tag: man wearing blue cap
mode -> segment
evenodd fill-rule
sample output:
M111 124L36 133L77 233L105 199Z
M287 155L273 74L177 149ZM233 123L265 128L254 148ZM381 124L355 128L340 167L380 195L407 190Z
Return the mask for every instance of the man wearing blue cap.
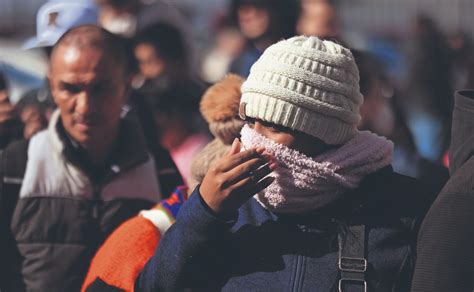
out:
M160 186L158 182L154 160L149 153L145 139L135 119L125 117L123 109L130 92L130 64L127 47L122 38L92 24L74 28L65 33L58 41L52 50L48 78L54 100L59 108L53 114L47 129L38 133L27 143L22 141L10 144L0 156L0 197L3 205L0 209L0 291L79 291L91 259L97 249L108 235L125 220L134 215L140 210L149 208L160 199Z
M35 36L27 40L23 45L23 49L42 49L49 59L53 47L59 39L68 29L82 25L89 24L98 24L98 9L96 5L88 0L81 0L77 1L69 0L50 0L43 5L37 12L36 27L37 32ZM55 106L51 93L48 82L45 81L41 87L29 91L19 101L17 107L20 112L29 108L34 108L39 112L43 119L47 120ZM29 124L36 121L25 120L25 128L39 128ZM36 132L24 136L28 138Z

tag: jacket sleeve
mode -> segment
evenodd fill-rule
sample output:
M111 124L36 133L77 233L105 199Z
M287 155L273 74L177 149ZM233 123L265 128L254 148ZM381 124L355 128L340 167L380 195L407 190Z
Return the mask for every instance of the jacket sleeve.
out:
M233 253L229 252L230 229L236 220L225 221L217 217L204 201L197 188L180 210L176 223L169 229L163 237L154 255L148 262L135 283L135 291L176 291L188 288L198 288L208 290L213 290L217 287L210 286L209 279L219 279L223 270L220 266L229 263L225 257Z
M474 229L472 225L474 221L474 196L465 194L451 194L447 195L441 195L432 207L426 216L420 231L417 250L418 254L412 286L412 291L472 291L473 287L474 265Z
M187 198L187 187L181 186L176 188L171 196L167 199L163 200L152 209L140 212L140 215L132 218L123 223L110 235L97 252L91 263L82 288L82 292L103 291L105 287L128 291L133 291L133 287L136 279L139 273L154 253L159 243L162 234L173 224L181 206L183 205Z

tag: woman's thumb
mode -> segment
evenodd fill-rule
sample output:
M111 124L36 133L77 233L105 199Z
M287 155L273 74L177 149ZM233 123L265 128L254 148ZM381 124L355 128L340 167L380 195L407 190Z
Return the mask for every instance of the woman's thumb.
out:
M241 144L238 138L235 138L231 146L231 148L228 154L229 156L232 155L236 154L240 152Z

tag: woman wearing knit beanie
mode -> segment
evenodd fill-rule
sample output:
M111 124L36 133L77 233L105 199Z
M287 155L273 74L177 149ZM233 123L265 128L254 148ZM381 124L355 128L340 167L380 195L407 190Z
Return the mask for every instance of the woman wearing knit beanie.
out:
M161 240L160 245L141 273L135 284L136 291L171 291L187 289L238 291L409 291L414 258L414 242L419 221L430 203L418 181L394 173L390 165L393 147L391 142L370 132L358 132L356 126L360 119L359 108L363 100L359 90L359 73L351 52L338 44L313 37L300 36L281 41L269 47L252 67L250 75L241 87L240 116L248 122L242 129L240 141L236 139L226 156L214 163L205 176L202 183L181 209L176 222Z

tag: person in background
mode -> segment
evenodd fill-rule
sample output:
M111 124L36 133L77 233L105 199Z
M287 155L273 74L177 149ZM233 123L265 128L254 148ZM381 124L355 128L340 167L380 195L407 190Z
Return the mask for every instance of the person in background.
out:
M340 29L335 6L334 5L332 0L301 0L301 6L302 10L297 23L296 30L298 34L311 36L315 36L326 39L334 39L338 38Z
M200 96L203 94L204 87L190 69L191 63L191 55L189 49L186 45L183 33L176 26L162 22L158 22L141 30L134 39L134 53L138 63L140 78L135 81L137 89L140 93L154 99L161 99L167 97L162 95L164 91L176 90L177 88L187 92L187 95L192 96L193 107L197 110Z
M231 15L239 27L242 34L246 39L246 44L241 54L231 63L230 72L245 77L249 75L251 66L260 56L265 49L272 44L283 38L287 38L295 34L296 21L299 13L299 5L297 1L285 0L232 0L230 5L230 11Z
M2 74L0 70L0 151L5 148L8 144L17 139L21 138L22 125L19 121L16 111L14 107L10 102L9 98L7 85L7 81L3 74Z
M351 52L338 44L313 37L300 36L281 41L269 47L252 67L250 75L241 87L240 116L248 122L242 129L240 141L235 139L230 151L210 167L202 182L181 208L176 221L161 239L155 254L147 263L135 282L135 291L173 291L191 289L234 291L249 291L312 290L323 291L363 289L378 291L406 291L410 288L418 223L431 202L431 198L416 180L394 173L391 167L393 144L386 139L370 132L358 132L357 127L360 118L359 111L363 98L359 90L359 73Z
M178 27L180 30L188 32L187 23L181 11L175 5L163 0L150 1L132 0L94 0L100 9L99 22L102 27L111 32L128 38L132 38L143 29L149 26L153 25L157 22L164 22Z
M416 148L413 137L410 130L406 124L404 116L398 104L398 96L391 83L380 60L373 55L362 51L353 51L354 56L360 73L360 90L364 97L364 101L360 108L361 120L358 126L359 130L368 130L385 137L394 142L394 152L392 165L395 171L401 174L419 179L429 188L431 193L438 193L449 178L449 174L448 169L439 163L432 162L420 156Z
M408 56L409 70L405 87L401 99L404 113L407 118L407 123L412 132L418 151L423 158L440 163L445 152L448 147L452 108L453 104L452 96L452 60L446 40L434 21L425 15L419 15L416 20L411 47L412 50Z
M183 184L182 175L189 175L188 171L178 172L176 164L168 152L182 144L187 139L186 134L199 134L205 132L205 126L200 117L198 110L200 97L204 89L204 85L196 78L190 69L191 58L182 33L174 26L167 23L158 22L141 30L135 38L133 44L135 56L138 64L139 76L134 78L134 89L131 99L132 106L137 109L137 115L141 121L147 140L150 149L154 154L160 170L160 181L163 181L163 193L166 198L177 185ZM206 141L201 134L188 150L197 149ZM161 106L181 112L176 116L171 115L164 110L159 110ZM173 133L170 128L180 128L179 132ZM177 119L176 124L168 124L173 119ZM175 138L172 144L170 138ZM165 136L167 141L163 141Z
M183 186L177 187L171 197L162 201L150 210L143 211L137 216L126 221L111 234L97 252L92 261L86 278L82 287L82 291L89 292L104 291L108 288L122 289L126 291L133 291L135 280L147 261L151 258L162 236L174 222L180 208L188 198L189 194L202 180L211 164L223 156L229 151L234 138L239 137L244 121L238 117L239 102L241 94L240 89L243 79L235 75L228 75L208 89L202 99L200 106L201 113L209 124L209 128L216 138L194 157L191 163L191 179L188 183L188 187Z
M79 291L92 256L105 238L121 223L141 210L149 208L161 199L154 161L147 149L145 140L136 120L124 118L123 107L131 90L130 65L125 40L97 26L87 25L74 28L62 35L52 50L48 75L53 97L58 107L52 116L47 129L38 133L29 140L10 144L1 155L0 195L3 203L0 213L1 222L7 222L8 230L2 237L2 245L0 249L1 269L8 272L0 275L0 290L5 291Z
M474 190L473 186L474 174L474 90L462 90L455 93L452 130L451 135L451 143L449 151L450 161L450 171L451 177L431 207L423 222L419 233L417 250L418 256L413 280L412 291L416 292L427 291L433 292L450 291L474 291L474 285Z
M223 78L229 70L232 61L241 53L245 43L245 39L239 30L238 26L234 24L227 15L222 15L217 18L213 27L214 43L210 50L204 55L201 67L201 75L204 80L205 81L212 84Z
M190 166L190 162L195 155L209 142L209 133L201 130L196 122L196 110L193 104L193 99L187 95L188 93L179 89L175 89L172 91L162 93L166 98L157 100L154 104L154 116L159 135L158 137L162 147L168 150L172 158L183 178L186 184L191 177Z

